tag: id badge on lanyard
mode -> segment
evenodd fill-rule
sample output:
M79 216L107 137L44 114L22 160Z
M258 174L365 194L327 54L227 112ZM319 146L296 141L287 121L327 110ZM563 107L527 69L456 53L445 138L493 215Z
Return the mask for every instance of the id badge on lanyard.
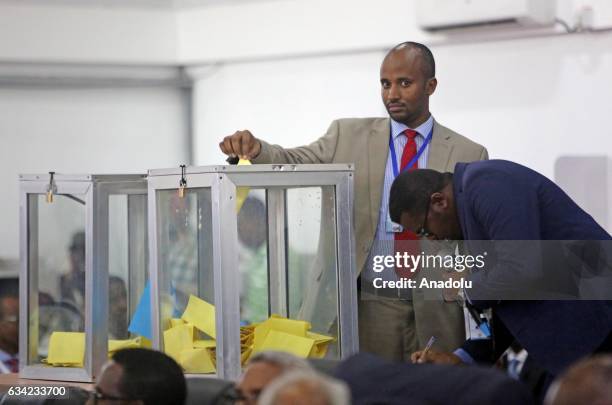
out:
M412 167L419 159L427 147L432 138L433 132L433 127L432 127L422 146L418 149L417 153L405 167L402 172L408 168ZM399 175L400 171L398 167L397 160L393 138L392 134L390 134L389 145L390 153L392 161L392 165L394 177L394 179ZM401 225L394 222L390 219L390 214L387 209L387 215L385 223L385 229L387 233L399 233L403 232L403 228Z

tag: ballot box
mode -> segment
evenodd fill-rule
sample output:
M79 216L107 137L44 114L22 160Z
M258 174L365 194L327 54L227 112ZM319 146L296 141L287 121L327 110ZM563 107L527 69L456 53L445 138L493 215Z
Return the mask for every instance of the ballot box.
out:
M129 321L145 288L147 273L147 186L145 175L65 175L51 173L39 175L20 175L20 300L19 349L20 378L92 382L111 353L121 347L147 346L145 339L128 331Z
M152 298L151 302L153 345L173 357L187 373L212 374L222 378L235 379L250 357L263 350L283 350L305 357L342 359L358 350L356 279L352 223L353 201L353 167L349 164L319 165L252 165L242 162L237 165L180 168L149 171L149 262Z

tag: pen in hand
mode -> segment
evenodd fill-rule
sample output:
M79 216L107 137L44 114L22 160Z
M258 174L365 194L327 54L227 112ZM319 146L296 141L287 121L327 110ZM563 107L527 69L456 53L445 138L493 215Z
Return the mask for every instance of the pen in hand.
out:
M432 335L428 341L423 351L422 351L420 357L419 355L418 363L424 363L427 353L431 348L435 342L436 341L436 337Z

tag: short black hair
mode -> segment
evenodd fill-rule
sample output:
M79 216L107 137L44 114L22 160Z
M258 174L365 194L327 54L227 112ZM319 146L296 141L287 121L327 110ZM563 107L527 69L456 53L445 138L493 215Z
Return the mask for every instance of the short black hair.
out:
M429 48L425 45L417 42L407 41L396 45L389 51L387 55L393 52L395 52L403 48L415 49L419 51L422 57L423 65L423 74L427 79L434 78L436 73L435 60L433 54Z
M442 173L429 169L418 169L402 172L394 181L391 187L389 201L389 210L391 220L396 223L400 223L400 219L403 212L407 212L411 215L417 216L425 213L428 206L431 195L443 189L452 179L452 173Z
M132 348L116 351L111 358L114 362L122 367L122 376L119 389L122 396L142 400L145 405L181 405L185 403L187 393L185 377L181 368L172 358L161 352L148 349Z
M16 278L5 278L0 280L0 298L9 297L17 298L19 295L19 280Z

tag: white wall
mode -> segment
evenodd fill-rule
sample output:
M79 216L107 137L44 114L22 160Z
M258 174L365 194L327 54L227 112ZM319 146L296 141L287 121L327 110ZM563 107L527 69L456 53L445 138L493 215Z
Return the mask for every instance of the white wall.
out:
M181 88L177 60L177 31L175 14L171 8L144 8L110 7L94 2L50 4L30 2L0 2L0 185L3 197L0 201L0 257L18 258L18 173L44 173L50 170L67 173L123 173L144 172L149 168L174 166L190 160L190 99ZM50 245L64 261L70 233L66 231L55 236Z
M161 9L141 9L57 5L0 3L0 61L61 62L140 64L175 64L177 59L177 31L175 14L171 10Z
M2 190L0 201L0 257L17 257L19 237L18 173L45 173L51 170L66 173L144 173L147 169L159 167L172 167L189 160L188 113L186 99L181 90L170 87L149 88L129 87L125 88L65 87L0 87L0 183Z
M263 2L240 4L234 3L212 7L179 11L177 15L179 34L179 61L189 64L225 60L279 56L308 53L343 51L359 49L378 48L397 42L397 38L406 38L417 31L414 21L413 0L354 1L350 0L275 0Z
M196 101L194 107L195 158L197 163L207 164L224 162L224 158L217 145L222 137L240 129L250 129L255 135L270 141L288 146L295 146L314 140L324 133L333 118L351 116L379 116L385 111L380 101L378 78L381 53L376 52L362 55L227 65L208 72L205 78L197 81L194 90Z

